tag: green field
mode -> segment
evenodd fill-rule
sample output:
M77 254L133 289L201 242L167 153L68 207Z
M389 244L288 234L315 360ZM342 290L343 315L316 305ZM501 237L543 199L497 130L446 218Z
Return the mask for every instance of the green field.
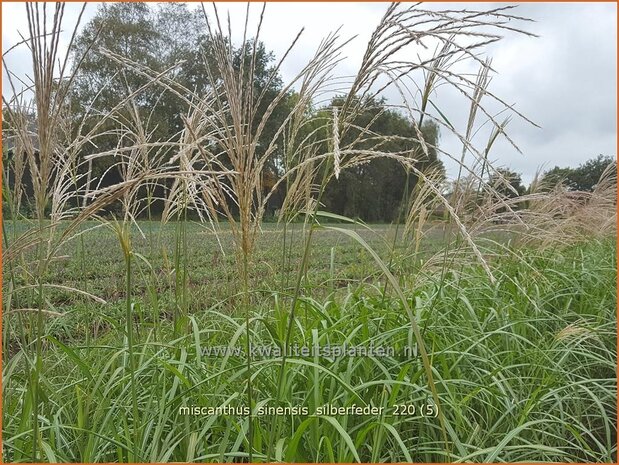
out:
M149 261L136 261L133 298L142 306L140 325L171 321L178 302L177 288L186 286L184 309L193 314L215 307L227 314L238 314L240 288L232 235L225 222L215 234L211 228L196 222L187 223L186 263L187 273L186 284L177 283L176 253L178 225L142 221L132 229L132 249ZM106 304L100 305L81 294L50 288L46 295L52 311L64 313L63 322L48 321L52 328L57 327L60 336L81 341L87 336L87 327L110 326L105 322L110 318L124 318L125 304L125 265L122 251L114 234L99 223L90 222L82 226L85 235L63 246L59 253L63 258L53 263L46 275L46 282L87 292L105 300ZM353 239L335 231L316 230L313 237L304 289L307 294L325 300L334 290L363 287L363 283L381 284L381 274L370 254ZM265 223L257 243L256 252L251 264L250 285L256 310L271 306L271 295L279 293L286 297L294 291L296 275L302 258L306 229L303 224L288 224L284 241L284 228L274 223ZM357 232L382 257L403 271L401 279L420 266L421 261L439 250L444 239L443 225L438 223L427 229L424 249L414 256L402 242L402 228L388 225L333 225ZM16 236L28 229L28 223L19 220L14 226ZM77 325L67 328L66 321L75 317ZM15 285L29 284L17 276ZM395 234L399 237L394 246ZM29 289L31 295L37 290Z

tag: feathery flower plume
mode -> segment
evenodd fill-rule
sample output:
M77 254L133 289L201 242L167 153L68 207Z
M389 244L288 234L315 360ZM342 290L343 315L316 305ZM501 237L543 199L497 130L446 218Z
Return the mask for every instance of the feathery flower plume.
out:
M336 179L339 179L340 167L340 151L339 131L338 108L334 106L333 111L333 139L334 165L334 174Z

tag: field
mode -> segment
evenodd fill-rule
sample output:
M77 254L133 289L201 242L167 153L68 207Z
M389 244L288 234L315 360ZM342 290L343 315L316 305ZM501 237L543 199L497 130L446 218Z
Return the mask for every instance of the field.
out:
M50 282L84 290L111 302L122 300L125 269L122 252L117 239L109 230L94 222L89 222L82 229L96 228L66 247L61 254L69 256L49 270L48 278ZM224 223L216 235L208 226L195 222L189 222L186 229L189 276L187 285L190 290L190 309L195 310L214 305L237 292L238 273L235 264L235 252L230 230ZM330 290L333 284L337 287L346 286L348 280L355 281L369 276L377 270L369 254L352 239L335 231L322 230L315 232L308 269L308 276L316 289ZM251 270L251 288L265 291L281 289L282 279L288 291L295 284L291 281L295 274L297 262L302 258L304 235L303 223L288 225L285 241L282 227L274 223L264 223ZM174 223L161 226L159 222L141 221L132 234L132 245L135 251L148 259L149 264L144 271L155 271L158 295L162 299L174 300L175 266L175 251L178 229ZM370 228L359 225L333 224L359 233L380 255L388 259L396 231L395 226L375 225ZM417 261L437 252L442 242L443 227L438 224L428 230L428 244L426 250L420 252ZM58 293L58 301L51 300L55 305L66 306L89 300L67 301L62 299L78 299L76 295ZM397 247L402 248L402 227L399 227ZM415 266L414 260L400 264L410 270ZM160 304L163 311L171 306L169 302ZM23 223L21 230L27 229ZM20 231L20 223L15 227ZM331 255L333 248L333 266Z
M286 345L287 323L307 232L301 224L289 225L284 246L284 231L277 224L265 224L251 266L250 328L253 347L251 367L253 460L308 462L557 461L614 461L616 456L616 241L609 239L557 249L514 248L506 239L485 250L497 282L491 283L481 266L469 261L453 262L444 274L442 263L425 267L423 263L444 245L443 225L437 223L428 228L418 255L411 251L412 243L399 235L394 246L395 226L322 225L356 231L389 267L421 331L431 362L439 404L424 380L424 369L406 308L368 249L342 232L317 229L295 307L297 317ZM245 316L234 309L241 305L234 255L225 224L218 236L196 223L186 223L186 256L176 257L182 265L174 267L179 224L140 223L132 232L136 261L132 286L133 354L127 353L124 259L117 239L109 229L97 227L67 245L60 255L71 255L72 260L60 261L49 270L49 283L79 288L106 300L102 304L82 295L49 288L40 389L41 446L47 460L65 462L153 461L242 461L248 458L247 371ZM19 314L4 317L4 451L10 462L27 460L31 451L31 405L26 366L35 315ZM131 377L135 379L136 411L132 407ZM372 347L375 352L353 354L349 350ZM318 409L349 407L343 414ZM376 406L372 414L351 408ZM322 349L303 354L301 347ZM176 269L186 270L186 276L176 277ZM288 355L282 376L282 355Z

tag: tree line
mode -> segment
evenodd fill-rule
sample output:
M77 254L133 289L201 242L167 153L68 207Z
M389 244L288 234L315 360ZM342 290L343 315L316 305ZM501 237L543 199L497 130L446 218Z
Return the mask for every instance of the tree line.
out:
M139 71L141 65L161 74L167 72L181 92L183 88L199 93L208 91L209 76L222 72L217 68L202 10L189 8L185 3L164 3L153 5L142 3L118 3L100 6L95 16L86 24L78 38L74 61L80 68L74 85L73 112L77 117L87 110L94 115L89 124L96 124L96 113L113 107L128 94L142 88L136 101L137 108L127 108L126 121L109 123L131 124L130 111L137 111L151 132L152 140L173 141L183 127L184 103L177 93L155 86L147 86L149 77ZM414 189L418 178L408 171L396 159L378 158L364 164L348 168L326 186L320 199L328 211L365 220L390 222L398 219L404 202ZM435 123L427 122L420 127L429 150L422 155L419 145L409 140L416 135L413 123L400 113L387 107L386 102L369 98L362 102L364 111L358 115L355 126L368 129L376 134L394 136L381 148L386 152L408 152L419 161L420 169L436 169L444 173L444 168L437 155L439 132ZM264 109L282 89L283 83L274 54L267 49L264 43L249 40L233 48L235 72L250 75L243 67L254 66L254 92ZM272 118L260 137L260 146L266 148L277 136L276 131L295 103L296 93L292 88L277 104ZM284 144L280 144L269 159L263 184L268 187L278 180L284 170ZM93 161L92 174L104 186L118 182L122 174L110 168L112 160L101 158ZM335 94L326 105L314 108L315 121L331 117L333 108L343 104L342 99ZM113 151L119 143L111 126L108 134L99 138L98 146ZM282 182L280 190L271 197L269 209L272 214L280 207L285 195L286 184ZM323 128L315 130L309 125L303 129L305 136L326 139ZM136 66L130 69L115 60L115 56L129 58ZM360 135L352 129L344 136L352 141ZM258 50L254 61L248 59L254 47ZM161 211L163 205L154 203L153 212ZM89 106L93 101L96 111Z
M507 198L511 198L530 193L533 188L538 188L544 190L552 189L559 185L568 190L575 191L592 192L605 172L610 166L616 172L615 160L611 157L600 154L598 156L590 159L576 167L562 167L556 166L543 172L538 178L536 185L525 186L522 181L522 175L507 168L498 168L495 173L490 175L489 184L494 186L500 194Z
M611 164L612 165L616 162L612 157L599 154L599 155L581 164L575 168L556 166L543 174L542 181L549 187L561 183L569 190L584 191L590 192L594 190L600 178Z

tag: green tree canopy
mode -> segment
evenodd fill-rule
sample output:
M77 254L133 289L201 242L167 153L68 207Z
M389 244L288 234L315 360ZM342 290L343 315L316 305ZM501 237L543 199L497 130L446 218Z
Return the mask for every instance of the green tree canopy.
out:
M588 191L593 191L600 178L604 172L614 161L612 157L600 155L583 163L576 168L562 167L556 166L543 174L542 181L548 188L560 183L564 184L569 190Z
M87 127L96 124L99 113L113 108L129 95L139 89L143 89L135 99L140 117L154 140L166 141L175 139L183 126L182 116L189 110L184 99L158 85L147 86L150 78L114 59L110 53L159 73L169 70L167 75L185 89L189 99L192 92L201 96L219 82L220 70L215 66L211 38L207 33L206 23L202 11L189 8L185 3L164 3L151 6L141 2L131 3L117 3L100 6L94 18L86 25L77 38L73 61L79 68L74 88L73 111L78 118L88 111L93 115L87 122ZM245 44L233 48L233 63L238 72L244 63L244 76L249 76L250 56L255 45L256 51L252 84L255 99L262 95L260 107L265 108L282 89L282 80L274 65L274 55L268 51L263 43L248 39ZM276 129L284 119L293 100L293 92L289 92L288 97L280 101L261 137L264 148L274 138ZM111 133L98 140L98 152L103 148L111 150L118 144L117 138ZM100 176L111 164L111 160L98 159L93 167L93 175ZM276 152L269 164L275 173L280 153ZM132 109L127 105L125 123L131 120L129 113ZM105 129L111 129L116 122L110 122ZM107 183L118 181L110 178Z
M497 168L496 171L491 174L489 179L489 183L496 191L500 195L505 198L512 198L521 196L526 192L526 188L522 183L521 174L515 172L506 168Z
M414 171L406 169L399 161L392 158L378 157L366 163L344 169L338 179L333 178L327 186L323 198L326 209L331 212L351 217L357 217L370 222L389 222L398 220L404 202L408 201L417 183L418 177ZM418 160L415 167L423 171L432 167L444 172L444 168L436 153L436 147L439 135L438 126L428 122L420 128L428 147L428 155L424 154L418 141L413 123L396 111L387 108L384 101L369 100L362 105L364 110L355 119L351 128L344 134L341 142L342 146L349 144L360 138L362 142L354 145L354 149L373 149L388 153L400 154ZM332 106L339 106L344 102L339 97L331 101L331 106L321 113L330 114ZM362 131L373 133L381 137L359 137Z

